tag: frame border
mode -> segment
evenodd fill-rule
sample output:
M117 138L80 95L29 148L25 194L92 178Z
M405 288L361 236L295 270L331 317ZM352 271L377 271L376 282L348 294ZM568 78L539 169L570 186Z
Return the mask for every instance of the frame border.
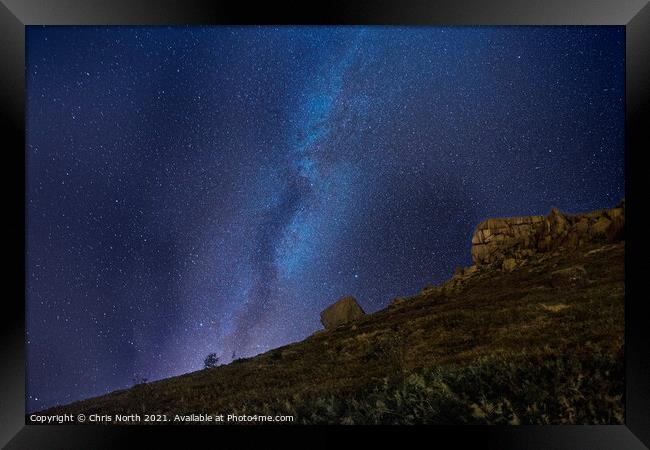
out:
M11 210L22 214L7 214L14 244L9 272L15 290L6 302L0 325L0 378L0 445L8 444L6 448L112 448L130 443L135 434L168 444L173 441L170 428L158 427L154 433L140 427L62 426L25 425L25 346L24 342L25 248L25 215L25 25L166 25L181 24L204 25L236 24L495 25L624 25L626 32L626 205L626 333L625 338L626 402L625 425L616 426L422 427L407 428L405 434L421 434L437 441L449 439L455 443L479 445L491 448L589 449L642 448L650 445L650 338L641 283L633 273L640 267L632 263L644 255L635 236L642 223L640 184L646 182L639 156L647 147L649 141L650 67L650 4L645 0L548 0L544 2L505 0L440 1L435 4L426 0L363 0L341 4L290 2L259 5L230 1L186 0L182 2L171 0L0 0L0 60L3 66L0 72L0 123L9 142L9 181L6 188ZM174 427L174 437L185 436L178 442L187 445L188 434L206 438L206 432L246 439L258 434L268 437L280 436L279 427L256 427L253 433L235 433L231 427L190 427L190 433L178 433L179 427ZM316 431L320 443L328 441L334 444L347 434L337 427L302 427L297 432ZM393 427L390 432L372 426L373 437L383 439L401 438L404 427Z

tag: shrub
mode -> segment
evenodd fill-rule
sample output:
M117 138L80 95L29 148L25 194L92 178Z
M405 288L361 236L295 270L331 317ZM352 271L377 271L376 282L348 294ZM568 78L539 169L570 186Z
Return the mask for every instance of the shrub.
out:
M207 369L212 368L217 366L219 361L219 357L217 357L216 353L211 353L206 356L206 357L204 361L204 368Z
M385 378L365 392L352 396L341 393L304 399L297 412L303 423L386 424L525 424L619 424L625 422L622 398L623 386L623 354L613 355L592 348L592 353L582 358L549 354L525 355L498 354L481 358L468 365L406 372Z

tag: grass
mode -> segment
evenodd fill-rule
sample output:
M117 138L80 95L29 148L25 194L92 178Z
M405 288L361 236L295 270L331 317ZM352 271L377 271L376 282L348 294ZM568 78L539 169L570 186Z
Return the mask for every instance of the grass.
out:
M551 348L544 354L531 355L523 354L516 355L504 353L479 358L467 365L409 371L382 380L373 387L352 396L319 396L301 399L297 404L287 403L284 408L302 419L302 423L381 424L601 424L622 423L624 419L621 393L623 389L623 367L619 355L603 354L595 347L592 357L571 359L557 357Z
M296 423L387 424L408 423L497 424L623 424L624 243L593 252L604 245L587 246L576 251L532 258L523 266L511 272L481 270L463 282L460 288L424 291L346 327L313 335L306 340L225 365L143 385L51 409L46 412L182 414L201 413L224 414L294 414ZM580 285L555 287L553 272L578 265L585 267L588 279Z

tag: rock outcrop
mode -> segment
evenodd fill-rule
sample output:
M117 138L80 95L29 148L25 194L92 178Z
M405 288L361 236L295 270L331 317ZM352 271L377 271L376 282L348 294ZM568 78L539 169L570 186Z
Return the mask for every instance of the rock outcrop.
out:
M471 253L474 264L466 268L456 267L453 277L438 285L429 285L424 287L420 294L432 298L440 295L445 296L455 295L482 278L489 278L500 272L514 272L522 265L531 263L535 266L547 258L561 255L586 245L596 246L588 254L604 251L609 251L625 239L625 200L614 208L601 210L580 214L564 214L554 208L547 216L530 216L485 220L478 225L473 235ZM571 287L585 285L590 281L586 270L582 267L577 266L550 272L549 277L549 284L554 287ZM394 307L407 303L408 298L397 298L390 305Z
M354 297L348 296L342 298L322 311L320 315L321 322L326 329L329 330L356 320L365 316L365 313L359 305Z
M587 213L571 215L562 213L555 208L546 216L532 216L485 220L479 224L472 238L472 259L476 265L496 264L504 270L513 270L518 262L538 253L553 251L560 248L570 249L590 242L612 242L624 239L625 217L625 204L624 199L617 207Z

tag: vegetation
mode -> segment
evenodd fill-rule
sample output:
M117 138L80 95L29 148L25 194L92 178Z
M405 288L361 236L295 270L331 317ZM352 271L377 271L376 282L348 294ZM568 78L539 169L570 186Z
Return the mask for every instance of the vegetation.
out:
M327 332L319 332L300 342L226 365L146 384L146 399L134 388L52 409L47 413L122 413L146 411L151 414L294 414L296 423L389 424L405 423L476 424L618 424L624 421L623 395L624 279L624 244L586 246L568 254L560 252L534 257L512 272L480 270L454 289L427 289L413 297L403 298L387 308L350 325ZM557 272L577 267L585 268L586 279L576 284L557 283Z
M594 356L583 360L556 357L550 349L548 354L526 355L499 354L479 358L469 365L426 369L408 372L399 377L385 378L373 388L351 397L331 395L304 399L296 404L287 403L284 408L306 423L379 424L559 424L600 424L623 423L624 415L621 394L623 390L623 372L622 355L615 356L601 353L594 347ZM589 379L584 374L594 374Z
M204 368L207 369L215 367L218 365L219 359L216 354L217 353L211 353L206 356L206 357L204 361Z

